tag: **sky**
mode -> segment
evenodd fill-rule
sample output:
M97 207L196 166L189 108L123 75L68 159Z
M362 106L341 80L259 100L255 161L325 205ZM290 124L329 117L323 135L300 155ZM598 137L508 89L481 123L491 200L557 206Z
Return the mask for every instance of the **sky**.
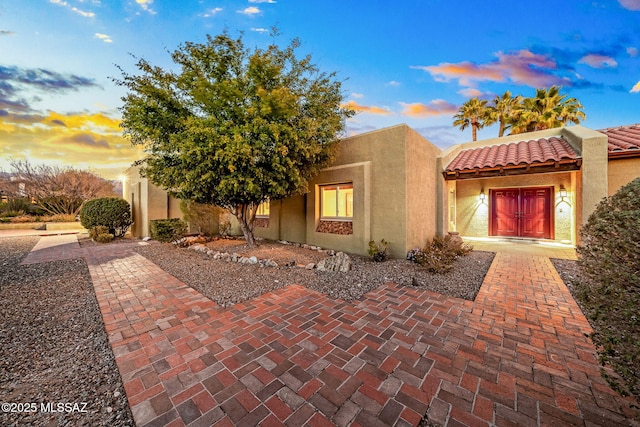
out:
M561 84L563 93L582 102L587 119L581 124L594 130L640 122L640 0L492 0L401 0L397 1L313 0L1 0L0 5L0 171L10 171L9 161L27 159L32 163L88 169L108 179L116 179L143 153L122 137L119 109L126 89L112 82L124 72L136 74L136 56L163 68L174 68L169 54L185 42L205 42L207 34L216 35L226 30L233 36L243 33L246 46L262 48L273 42L270 28L277 27L280 34L275 41L283 47L296 37L302 42L298 56L309 54L322 71L338 73L347 103L359 113L347 122L346 135L353 135L405 122L440 148L471 140L471 129L462 131L452 126L453 116L462 103L473 97L489 99L506 91L532 97L536 89ZM480 130L479 139L496 137L497 125Z

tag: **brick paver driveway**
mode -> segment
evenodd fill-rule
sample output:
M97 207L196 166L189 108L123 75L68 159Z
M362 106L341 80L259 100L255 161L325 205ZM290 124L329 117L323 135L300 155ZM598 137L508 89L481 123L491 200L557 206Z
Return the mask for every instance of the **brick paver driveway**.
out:
M591 329L547 257L497 253L475 303L387 283L354 303L333 299L300 286L290 286L224 310L123 244L79 250L87 260L107 330L134 417L138 426L297 425L417 425L426 412L434 422L451 426L532 425L633 426L630 401L618 396L602 379L595 349L586 335ZM24 261L47 260L45 248Z

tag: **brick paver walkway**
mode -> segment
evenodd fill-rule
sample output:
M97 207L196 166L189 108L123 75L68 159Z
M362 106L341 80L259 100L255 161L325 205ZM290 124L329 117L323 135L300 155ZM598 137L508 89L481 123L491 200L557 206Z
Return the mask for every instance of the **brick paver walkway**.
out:
M591 328L547 258L498 253L475 302L446 297L435 293L387 284L350 304L298 286L288 286L225 310L122 244L87 249L85 253L111 344L137 426L322 425L417 425L425 411L433 421L451 426L532 425L628 426L633 424L629 400L619 397L601 377L594 346L586 337Z

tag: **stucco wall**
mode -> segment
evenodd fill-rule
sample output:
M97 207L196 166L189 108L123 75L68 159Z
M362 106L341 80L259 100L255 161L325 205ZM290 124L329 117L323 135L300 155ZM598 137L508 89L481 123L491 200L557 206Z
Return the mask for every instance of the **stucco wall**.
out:
M332 166L324 170L312 183L312 192L307 199L307 241L312 244L366 255L369 240L379 241L383 239L390 242L390 256L402 259L410 247L423 245L435 232L436 212L435 194L436 158L439 150L406 125L399 125L344 139L340 144L340 152ZM319 202L318 185L353 181L354 187L354 202L353 235L318 233L316 229L319 218Z
M608 165L608 195L613 195L623 186L630 182L634 179L640 177L640 158L628 158L626 159L621 159L609 160Z
M606 135L590 129L579 126L571 126L573 127L563 129L563 136L568 140L570 144L576 148L581 155L582 159L582 164L580 177L581 181L580 192L577 196L581 201L581 210L577 216L581 221L585 221L593 211L597 205L608 193L608 139Z
M351 253L366 254L367 244L371 238L371 162L361 162L336 166L323 170L310 184L311 191L306 197L306 241L310 244ZM353 233L349 235L318 232L316 230L320 220L320 185L353 182L353 216L352 223Z
M130 204L132 208L134 223L130 230L132 235L139 238L149 236L149 221L155 219L178 218L182 218L182 214L179 207L180 200L169 197L165 191L149 182L148 179L140 177L139 170L137 167L131 167L125 171L125 177L123 185L123 196Z
M501 188L536 187L553 187L554 211L554 230L555 240L575 243L575 228L573 219L575 211L575 197L574 176L577 172L565 172L561 173L554 173L538 174L456 181L455 193L456 197L456 229L462 236L477 237L489 237L490 189ZM566 200L560 200L560 185L564 185L567 191ZM485 202L481 203L479 196L483 189L486 196Z
M306 240L306 234L305 213L306 207L305 203L306 196L296 196L290 198L270 202L270 214L268 227L256 227L254 231L256 236L273 240L285 240L291 242L304 243Z
M406 135L406 152L405 156L406 184L406 241L401 255L405 255L408 250L417 247L423 247L436 233L438 211L442 210L438 203L437 193L438 189L438 181L443 179L438 169L436 160L441 151L412 129L407 128Z

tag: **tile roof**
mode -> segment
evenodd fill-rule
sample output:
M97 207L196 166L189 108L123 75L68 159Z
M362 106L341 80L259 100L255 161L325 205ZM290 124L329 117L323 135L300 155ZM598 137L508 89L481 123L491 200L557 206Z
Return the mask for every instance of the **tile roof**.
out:
M623 126L599 130L599 132L603 133L608 136L608 145L609 157L628 156L640 155L640 124Z
M568 142L560 137L550 137L536 140L531 140L491 146L480 147L461 151L447 167L445 172L467 171L523 165L530 165L554 163L564 160L575 160L579 157L576 152Z

